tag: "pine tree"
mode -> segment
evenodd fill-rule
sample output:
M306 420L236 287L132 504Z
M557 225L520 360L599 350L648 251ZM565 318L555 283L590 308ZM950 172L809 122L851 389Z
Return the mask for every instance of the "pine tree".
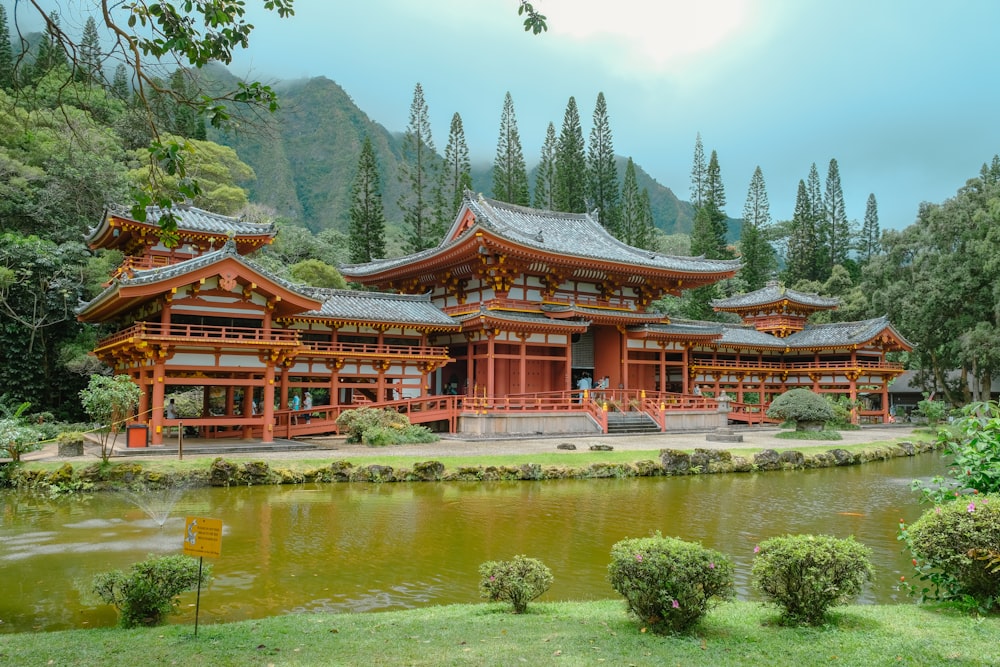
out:
M366 135L364 139L352 191L351 219L349 237L350 261L354 263L368 262L385 255L385 219L378 167L370 137Z
M570 97L566 110L562 128L556 148L555 173L555 191L554 196L555 210L564 212L577 213L586 212L586 167L585 146L575 97Z
M707 168L701 135L697 132L691 176L691 204L696 209L701 207L704 203L706 197L707 177Z
M496 199L510 203L526 206L530 204L527 170L520 138L511 94L507 92L505 96L501 119L496 155L493 168L493 195Z
M66 54L62 47L61 42L56 36L61 30L60 25L60 18L57 12L53 11L48 15L46 26L43 32L43 36L37 47L36 55L31 75L33 81L38 81L49 72L58 67L65 67L67 63Z
M554 124L550 122L547 127L546 136L542 147L539 165L537 169L533 204L535 208L546 210L555 210L555 173L557 141Z
M631 245L648 250L657 250L657 244L655 230L655 224L652 209L651 201L648 189L643 188L640 197L640 208L641 214L639 227Z
M113 96L124 102L129 102L132 97L131 86L128 79L126 68L124 64L119 64L116 68L114 74L111 88Z
M408 125L402 141L402 158L400 166L400 179L406 191L399 199L399 206L402 211L406 234L405 247L408 252L415 252L436 246L443 235L443 223L434 219L433 212L434 197L433 192L436 185L439 160L435 153L431 132L428 110L421 85L416 83Z
M787 285L793 286L803 280L817 280L818 268L816 263L818 256L817 249L818 241L815 220L809 199L808 189L804 181L800 180L789 234L784 281Z
M636 174L633 159L629 156L626 165L622 189L620 213L620 223L618 239L630 245L635 245L634 240L642 223L642 201L636 178Z
M461 206L464 192L472 189L471 170L469 151L466 141L463 124L460 114L456 112L453 116L450 127L448 141L445 151L443 167L441 175L441 187L444 210L439 213L438 218L443 224L455 217Z
M774 250L766 238L767 230L771 221L768 198L762 171L757 165L751 180L743 212L743 222L740 247L742 267L740 273L741 278L745 281L748 290L756 290L764 287L775 265Z
M717 154L713 149L706 172L705 193L704 203L700 208L704 209L707 214L711 236L711 245L705 247L703 251L707 258L714 259L730 258L731 254L728 249L726 238L728 230L726 215L724 211L726 201Z
M827 246L827 252L830 262L828 269L831 273L833 266L838 264L842 265L846 262L851 245L851 239L852 235L850 225L846 215L844 199L839 172L839 168L835 159L831 159L829 166L824 199L825 211L824 229Z
M181 68L176 68L171 76L169 85L173 94L167 98L167 112L169 118L163 118L163 123L172 133L185 138L195 138L198 131L198 120L195 110L186 103L190 96L188 81L189 72Z
M89 16L86 21L79 49L79 56L76 64L75 75L78 81L93 84L100 83L104 79L102 71L102 55L99 35L96 22L93 16Z
M589 140L589 150L587 156L587 182L586 197L599 212L599 219L603 227L619 238L620 215L619 208L620 200L617 168L608 113L604 93L599 92L593 116L593 123Z
M11 45L9 29L6 10L4 5L0 4L0 89L9 89L13 86L15 79L13 50Z
M816 164L812 163L807 177L806 186L809 214L811 216L814 239L813 251L815 255L810 262L809 279L824 281L829 277L830 260L828 255L827 232L825 224L825 209L820 178Z
M872 192L867 199L865 216L860 239L859 248L860 258L862 262L867 263L874 256L880 253L880 232L876 197Z

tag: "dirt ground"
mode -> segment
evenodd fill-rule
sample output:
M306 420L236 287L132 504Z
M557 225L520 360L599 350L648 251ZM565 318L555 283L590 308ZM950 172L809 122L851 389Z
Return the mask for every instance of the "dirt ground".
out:
M273 460L310 459L325 458L335 459L380 454L429 457L519 454L557 451L560 444L574 444L578 451L586 451L593 445L609 445L616 451L657 451L661 449L689 449L697 448L733 450L744 449L791 449L819 446L827 446L832 449L840 446L875 442L905 440L913 434L911 425L879 425L841 433L842 439L838 441L806 441L775 438L778 429L771 427L735 428L734 432L742 436L742 442L719 442L707 440L707 432L666 433L636 436L572 435L537 438L465 439L447 435L436 443L415 444L378 448L346 443L343 437L321 437L305 438L302 442L315 445L317 449L263 451L253 446L260 443L236 440L209 440L185 439L184 444L186 457L203 457L211 447L227 447L222 455L229 459L247 458ZM119 439L113 461L177 458L176 442L154 453L152 448L138 453L125 448L123 440ZM61 458L54 443L24 456L25 461L64 461L77 462L98 457L101 449L94 443L87 445L85 457Z

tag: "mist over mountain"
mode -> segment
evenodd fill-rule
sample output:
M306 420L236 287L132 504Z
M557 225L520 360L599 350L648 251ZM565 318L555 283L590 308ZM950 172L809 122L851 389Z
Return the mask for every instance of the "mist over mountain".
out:
M281 216L299 220L314 233L329 228L346 231L349 223L350 195L362 142L367 133L371 138L379 166L386 217L390 225L401 225L402 215L397 203L403 193L403 187L398 177L404 128L389 130L368 116L341 86L324 76L307 79L281 82L273 85L280 95L281 109L271 118L253 120L252 132L214 132L209 138L236 150L240 157L256 171L257 181L249 185L252 201L272 207ZM639 165L635 165L639 188L648 190L656 226L667 234L690 233L693 218L692 205L678 198L670 188L657 182ZM475 190L491 197L492 164L472 164L471 174ZM208 72L209 77L229 86L235 78L220 66ZM534 186L536 158L524 149L529 166L529 182ZM618 157L619 177L623 176L626 157Z

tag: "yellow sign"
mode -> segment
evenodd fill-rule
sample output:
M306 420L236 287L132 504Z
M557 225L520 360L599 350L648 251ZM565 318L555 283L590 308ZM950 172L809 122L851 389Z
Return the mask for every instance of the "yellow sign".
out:
M217 557L221 556L222 520L200 517L185 517L185 533L183 543L183 553L187 555Z

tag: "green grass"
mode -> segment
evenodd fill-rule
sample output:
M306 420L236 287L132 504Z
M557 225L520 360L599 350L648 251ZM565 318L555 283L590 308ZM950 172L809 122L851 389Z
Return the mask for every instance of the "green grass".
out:
M415 463L436 460L441 461L449 472L461 467L516 466L524 464L584 468L596 463L634 463L641 460L659 460L659 450L574 451L556 450L549 452L522 454L451 456L447 455L423 456L405 454L406 445L390 447L374 448L362 454L346 454L333 449L324 451L323 458L283 459L269 460L271 468L281 468L299 472L325 467L335 460L348 460L356 466L379 465L391 466L395 469L412 468ZM166 473L203 471L209 468L216 456L197 456L182 459L132 459L124 463L140 465L144 470ZM934 441L933 434L915 434L911 437L852 445L824 442L805 446L805 441L797 441L782 448L799 451L806 455L825 452L833 448L843 449L853 453L873 448L891 446L900 440L917 441ZM53 471L61 467L66 462L25 462L25 468ZM224 455L225 460L235 462L260 460L263 456L250 453ZM734 455L751 458L765 448L730 448ZM74 469L100 462L95 460L73 463ZM110 464L115 465L124 462L117 458ZM693 452L695 448L691 447L680 451Z
M729 602L710 611L690 637L652 636L626 615L622 600L578 603L531 603L525 615L511 615L508 604L452 605L383 613L291 615L229 624L202 625L196 638L192 626L174 625L125 631L110 629L0 635L0 665L179 665L187 667L264 665L285 666L338 665L673 665L718 667L756 665L832 665L983 666L1000 664L1000 618L976 619L942 607L899 605L838 607L829 615L830 624L817 628L789 628L777 624L777 609L752 602Z

